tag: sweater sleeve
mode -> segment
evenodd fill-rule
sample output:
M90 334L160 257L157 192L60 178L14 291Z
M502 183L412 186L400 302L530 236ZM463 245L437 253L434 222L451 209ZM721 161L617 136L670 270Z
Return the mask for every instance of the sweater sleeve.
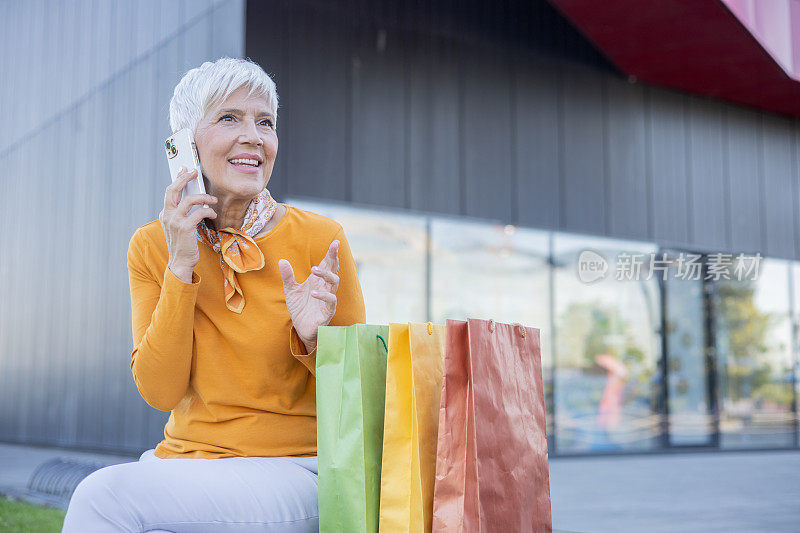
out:
M131 299L133 346L131 357L131 368L134 380L143 399L154 408L164 411L171 411L186 394L189 382L193 349L193 325L195 304L200 282L200 276L193 272L191 284L178 279L167 266L163 278L163 283L159 284L147 267L148 251L147 243L135 233L130 242L127 257Z
M356 265L343 229L339 227L338 231L325 245L324 255L332 240L339 240L340 244L338 253L339 263L339 284L336 294L337 304L335 313L328 325L335 326L346 326L358 323L365 323L365 307L363 296L358 278ZM304 343L300 339L294 327L290 326L290 348L293 356L306 366L313 376L315 375L316 353L316 347L308 355ZM319 257L315 263L319 262L323 257Z

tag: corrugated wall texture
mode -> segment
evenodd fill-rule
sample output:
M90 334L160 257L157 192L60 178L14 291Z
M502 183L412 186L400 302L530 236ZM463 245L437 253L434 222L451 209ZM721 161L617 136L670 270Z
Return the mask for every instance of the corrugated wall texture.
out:
M800 259L798 247L798 121L635 82L620 73L544 0L444 1L281 0L248 3L247 54L274 75L281 95L280 146L271 192L302 196L497 219L507 223L647 241L697 251L761 252L765 256Z
M222 55L243 56L245 0L186 0L173 2L85 0L40 1L0 3L0 73L0 103L5 124L0 130L0 227L3 237L0 268L3 290L0 308L0 440L136 452L152 446L163 437L164 413L152 409L140 398L130 373L131 329L126 254L129 239L137 227L157 217L169 177L161 142L169 135L168 104L175 85L186 70Z

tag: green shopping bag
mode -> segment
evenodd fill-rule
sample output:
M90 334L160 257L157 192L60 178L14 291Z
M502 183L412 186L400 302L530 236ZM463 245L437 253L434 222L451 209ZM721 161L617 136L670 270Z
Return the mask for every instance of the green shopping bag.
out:
M357 324L349 326L326 326L318 328L316 367L317 436L319 509L319 529L321 533L359 532L368 533L378 532L381 457L383 444L384 410L386 377L388 326Z

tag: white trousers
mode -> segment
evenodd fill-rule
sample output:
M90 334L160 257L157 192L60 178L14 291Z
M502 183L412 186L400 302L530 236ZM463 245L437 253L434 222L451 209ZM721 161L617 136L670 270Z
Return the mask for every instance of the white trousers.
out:
M96 471L84 479L77 487L71 499L61 533L138 532L206 533L221 532L270 532L289 533L318 531L317 457L243 457L216 459L162 459L155 456L153 449L142 453L139 461L109 466Z

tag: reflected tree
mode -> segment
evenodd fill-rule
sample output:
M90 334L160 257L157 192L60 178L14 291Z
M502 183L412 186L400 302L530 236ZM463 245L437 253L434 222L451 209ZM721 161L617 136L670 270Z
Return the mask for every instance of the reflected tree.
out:
M755 284L751 279L742 281L721 281L717 287L717 306L719 321L719 338L725 365L725 372L721 375L728 400L735 403L753 402L758 404L769 402L782 406L791 406L792 396L791 386L783 383L775 383L774 376L775 372L783 373L784 369L774 368L768 356L772 349L781 352L787 348L782 344L770 345L770 332L782 318L779 314L764 312L758 309L755 300Z

